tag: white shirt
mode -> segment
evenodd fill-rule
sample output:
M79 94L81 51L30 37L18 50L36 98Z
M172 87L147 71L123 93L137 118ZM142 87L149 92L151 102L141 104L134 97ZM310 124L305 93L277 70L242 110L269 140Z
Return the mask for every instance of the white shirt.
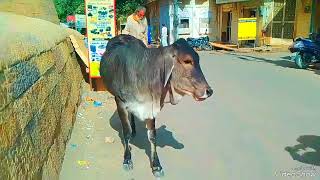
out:
M134 20L134 13L127 18L127 22L124 31L123 29L123 34L128 34L133 36L141 40L147 45L147 32L148 34L147 26L148 28L147 19L145 18L141 19L143 20L138 21Z
M166 37L168 35L167 32L167 27L163 26L161 31L161 35L162 37Z

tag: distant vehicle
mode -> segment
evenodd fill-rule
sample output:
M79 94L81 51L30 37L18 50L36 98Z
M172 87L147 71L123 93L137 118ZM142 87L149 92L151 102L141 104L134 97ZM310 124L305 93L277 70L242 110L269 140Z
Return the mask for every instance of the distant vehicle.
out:
M300 37L295 39L293 43L289 48L290 52L294 53L292 57L294 61L298 68L302 69L306 69L309 65L320 62L320 34L311 33L308 38L302 38Z

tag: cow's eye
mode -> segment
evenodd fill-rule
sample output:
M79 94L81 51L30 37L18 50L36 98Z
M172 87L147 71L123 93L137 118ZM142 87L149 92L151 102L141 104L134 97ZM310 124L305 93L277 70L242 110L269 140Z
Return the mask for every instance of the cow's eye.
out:
M187 64L192 64L192 61L190 60L185 60L184 63Z

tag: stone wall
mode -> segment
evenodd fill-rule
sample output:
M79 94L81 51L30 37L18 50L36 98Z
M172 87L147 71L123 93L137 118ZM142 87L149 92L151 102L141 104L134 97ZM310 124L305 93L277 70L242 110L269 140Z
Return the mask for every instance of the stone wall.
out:
M5 28L0 29L0 41L2 45L0 52L0 155L0 179L58 179L59 174L63 159L66 143L70 137L80 97L80 88L82 80L82 75L79 67L74 49L68 36L69 32L61 27L46 21L14 15L4 13L0 13L0 22L6 24ZM21 23L13 25L17 28L17 31L12 30L10 27L15 20Z
M54 0L0 0L0 11L5 12L9 12L13 13L30 17L34 17L46 20L54 23L59 24L59 20L55 8L53 1Z

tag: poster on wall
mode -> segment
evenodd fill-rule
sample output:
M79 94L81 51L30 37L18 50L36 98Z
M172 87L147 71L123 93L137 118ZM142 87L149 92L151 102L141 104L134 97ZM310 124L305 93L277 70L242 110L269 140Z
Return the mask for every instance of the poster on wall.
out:
M256 35L257 35L256 31L257 27L256 23L257 19L255 18L239 18L238 23L238 39L239 41L244 40L256 40Z
M89 66L89 74L90 78L100 78L99 68L100 70L100 64L101 58L104 52L108 42L108 40L115 36L115 22L116 24L115 17L115 0L86 0L86 10L87 32L88 39L89 61L90 61Z

